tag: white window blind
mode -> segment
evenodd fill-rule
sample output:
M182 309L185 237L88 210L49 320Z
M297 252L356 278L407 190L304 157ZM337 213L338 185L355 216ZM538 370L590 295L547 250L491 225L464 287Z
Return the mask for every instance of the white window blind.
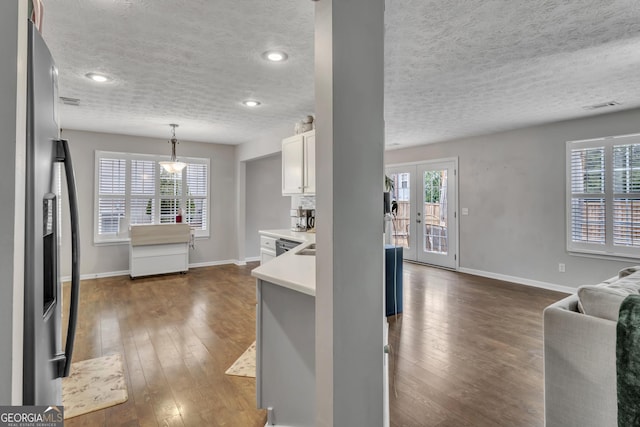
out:
M207 228L207 188L206 183L208 182L207 169L206 165L200 164L188 164L186 176L187 194L187 201L184 214L187 222L197 229L204 230Z
M197 236L208 236L209 187L208 176L209 159L183 158L188 165L182 172L175 174L167 173L159 164L166 157L124 153L113 153L96 151L96 172L94 241L100 242L127 241L129 224L175 223L177 215L182 212L183 222L189 223L195 231Z
M98 217L97 224L98 234L105 236L115 237L121 232L121 224L126 212L126 161L122 159L112 158L105 158L100 158L98 164L98 194L97 211Z
M573 242L579 242L605 244L605 193L604 147L595 147L593 148L578 148L571 151L571 232Z
M628 144L626 145L618 145L613 147L613 191L614 195L613 204L613 239L614 245L639 248L640 244L640 144Z
M131 160L131 176L130 180L131 184L130 207L130 224L149 224L153 223L155 208L155 195L156 191L155 172L155 162L150 160Z
M600 255L640 258L640 134L583 141L571 141L567 143L567 247L570 252L579 252Z

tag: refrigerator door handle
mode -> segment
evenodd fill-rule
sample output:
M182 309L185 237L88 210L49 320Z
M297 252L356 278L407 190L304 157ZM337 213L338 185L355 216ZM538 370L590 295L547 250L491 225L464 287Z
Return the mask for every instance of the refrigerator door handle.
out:
M64 140L56 140L56 161L64 163L65 172L67 184L67 189L69 196L71 231L72 263L72 272L70 302L68 328L64 356L59 359L59 368L58 372L60 376L66 377L70 374L71 362L74 345L78 310L80 273L79 268L80 255L79 240L79 226L77 194L75 180L70 151L69 152L68 141Z

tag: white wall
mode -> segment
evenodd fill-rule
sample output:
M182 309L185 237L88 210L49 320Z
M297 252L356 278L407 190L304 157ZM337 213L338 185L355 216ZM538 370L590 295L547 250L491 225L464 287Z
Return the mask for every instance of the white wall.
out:
M94 199L94 162L96 150L169 155L171 148L167 140L141 137L68 130L63 130L62 138L68 139L75 170L79 201L81 260L81 275L98 275L113 272L128 271L128 244L106 245L96 245L93 241ZM236 242L234 230L235 218L235 147L227 145L180 141L177 150L178 156L210 158L210 238L196 240L196 249L190 251L190 264L208 263L235 260ZM68 212L63 211L63 249L61 262L62 276L70 275L70 261ZM62 203L68 209L66 198Z
M469 216L460 216L460 265L462 272L466 269L499 274L552 284L573 287L593 283L614 275L624 266L640 264L638 260L625 262L587 258L568 254L566 250L565 229L565 141L640 132L640 110L623 112L526 128L518 130L386 152L384 161L386 165L459 156L459 208L469 208ZM566 264L566 273L558 272L558 263Z
M248 255L245 247L247 238L251 239L246 229L246 217L247 213L246 202L247 198L246 175L246 168L247 162L276 154L281 151L281 140L294 134L294 123L279 126L270 131L266 132L258 139L240 145L236 147L236 155L235 159L236 169L236 197L235 201L237 216L235 225L236 233L236 259L243 261Z
M295 134L294 129L296 123L292 123L279 126L268 132L265 132L259 139L242 144L237 147L237 160L238 162L253 160L280 152L282 139L289 137Z
M258 231L265 229L288 229L290 225L289 211L291 197L282 196L281 175L281 152L268 157L246 162L246 219L245 250L246 258L258 257L260 253L260 244Z

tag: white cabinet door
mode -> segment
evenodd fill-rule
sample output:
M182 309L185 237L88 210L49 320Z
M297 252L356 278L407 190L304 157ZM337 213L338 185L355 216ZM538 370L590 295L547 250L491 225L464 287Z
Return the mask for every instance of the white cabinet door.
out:
M304 193L315 193L316 189L315 187L316 183L315 176L316 172L315 161L315 133L310 133L304 137Z
M282 191L283 195L294 194L299 194L303 192L303 142L304 140L302 135L298 135L285 139L282 143Z
M273 251L265 249L261 249L261 254L260 259L261 265L265 264L267 262L276 257L276 255L275 251Z

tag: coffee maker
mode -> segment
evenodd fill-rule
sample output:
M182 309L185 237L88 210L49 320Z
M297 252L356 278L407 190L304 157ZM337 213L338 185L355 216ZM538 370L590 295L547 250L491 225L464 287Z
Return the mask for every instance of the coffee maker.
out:
M291 228L292 231L303 232L309 231L315 227L315 209L304 209L300 206L299 208L290 210L291 222L292 225Z

